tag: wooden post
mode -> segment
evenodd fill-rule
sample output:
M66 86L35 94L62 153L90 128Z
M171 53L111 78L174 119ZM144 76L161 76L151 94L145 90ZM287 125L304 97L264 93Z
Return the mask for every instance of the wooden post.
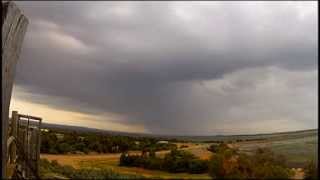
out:
M37 133L37 146L38 146L37 150L37 154L36 158L37 156L37 161L36 170L39 175L39 169L40 159L41 139L41 131L42 119L39 120L39 125L37 131L38 135Z
M18 116L18 112L16 111L12 111L11 123L12 131L12 135L15 139L19 138L17 136L17 126ZM14 162L16 159L16 146L15 142L12 146L11 154L11 158L12 162L10 163L14 163Z
M2 178L5 178L6 169L7 151L7 137L9 114L9 110L10 102L12 91L14 77L16 64L19 57L24 36L27 28L28 22L27 18L23 15L17 6L11 1L7 2L1 2L2 10L2 71L2 116L1 121L2 135L2 166L1 174Z

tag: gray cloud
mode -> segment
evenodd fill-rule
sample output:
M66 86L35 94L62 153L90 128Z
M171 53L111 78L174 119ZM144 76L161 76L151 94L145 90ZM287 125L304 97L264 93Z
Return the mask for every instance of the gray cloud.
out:
M318 58L317 49L317 19L315 2L252 2L248 3L212 2L97 2L17 2L30 21L23 48L20 63L17 70L16 84L23 87L32 93L65 98L65 101L50 101L42 98L24 97L33 102L47 104L55 108L60 108L87 113L98 113L109 112L124 115L128 124L143 124L153 133L207 134L251 131L242 124L251 123L253 129L278 120L285 120L293 125L282 129L310 128L315 127L317 117L316 88Z

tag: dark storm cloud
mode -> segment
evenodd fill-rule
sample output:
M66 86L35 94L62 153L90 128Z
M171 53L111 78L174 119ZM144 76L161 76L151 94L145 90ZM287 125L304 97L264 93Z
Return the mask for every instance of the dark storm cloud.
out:
M95 114L109 112L126 116L125 124L144 124L151 132L162 133L214 133L217 124L221 127L234 124L250 122L254 119L263 123L273 120L282 119L301 122L301 127L312 127L316 121L316 113L309 117L303 116L315 110L316 85L317 49L317 26L316 3L308 2L270 3L254 2L250 3L210 2L197 3L193 2L73 2L17 2L30 21L23 48L20 63L17 70L16 84L35 94L43 94L53 97L63 97L65 101L50 101L32 96L22 97L34 102L46 104L56 108ZM278 97L282 98L282 106L292 101L293 105L300 102L300 106L290 105L273 112ZM281 83L270 84L264 83L273 81L288 81L283 88ZM297 80L290 76L301 77L296 85L288 82ZM267 103L260 98L272 96ZM224 94L214 88L222 86ZM309 109L305 112L297 113L297 109ZM311 93L311 97L303 98L305 93ZM270 93L266 89L273 87ZM250 111L256 105L258 109ZM256 86L263 84L261 89ZM296 86L305 88L300 90ZM291 98L290 93L296 96ZM221 128L216 128L222 132Z

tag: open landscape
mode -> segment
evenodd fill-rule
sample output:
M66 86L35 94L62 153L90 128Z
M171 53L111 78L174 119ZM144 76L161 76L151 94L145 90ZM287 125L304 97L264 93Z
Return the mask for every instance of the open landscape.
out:
M302 131L281 133L252 135L248 136L241 135L225 136L222 140L221 136L214 136L203 138L202 142L197 136L194 140L190 139L188 142L185 137L171 137L172 142L168 139L164 139L156 135L158 141L162 141L175 144L177 149L186 151L192 153L198 158L204 160L209 160L215 153L211 152L209 149L212 144L217 144L225 142L228 146L241 152L248 154L253 154L258 148L269 148L276 154L283 155L286 159L286 165L293 171L292 178L299 179L304 178L304 170L311 161L317 159L318 133L318 130L308 130ZM128 175L133 175L142 176L146 178L177 179L209 179L212 177L207 173L198 173L194 174L190 173L179 173L167 172L162 170L148 169L141 167L136 167L120 166L120 158L122 153L100 153L92 151L89 151L85 153L77 152L78 153L55 154L41 153L41 159L46 159L51 162L54 161L61 165L68 165L76 169L84 169L88 168L103 169L109 169L117 173ZM170 150L160 150L155 152L155 157L164 158L166 154L170 153ZM58 177L63 178L65 175L52 172L47 172L42 176L49 177ZM136 150L127 151L127 154L142 156L142 151ZM62 126L59 126L57 134L63 134ZM70 128L66 127L66 132L70 131ZM106 136L116 136L117 134L109 135ZM94 130L89 131L94 134L95 134ZM42 136L46 136L44 132ZM73 126L71 129L75 130ZM84 132L82 129L80 132Z
M216 1L74 1L3 1L2 6L2 115L1 122L2 146L1 179L301 179L305 180L318 179L318 11L318 1L236 1L232 2Z

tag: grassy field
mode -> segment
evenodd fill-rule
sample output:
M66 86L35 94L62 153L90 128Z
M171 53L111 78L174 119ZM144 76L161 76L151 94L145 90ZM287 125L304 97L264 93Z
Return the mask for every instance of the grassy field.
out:
M296 134L282 134L282 137L278 134L274 137L266 140L246 141L232 143L231 146L238 148L241 152L251 153L260 147L265 147L270 148L277 154L282 154L287 158L288 166L292 168L301 168L305 167L306 163L312 159L317 160L317 154L318 136L312 132L308 131ZM56 160L63 165L70 165L76 168L85 168L89 167L100 168L109 168L116 172L124 174L139 175L151 178L176 179L210 179L209 174L172 173L155 170L151 170L135 167L122 167L118 166L121 153L114 153L112 154L99 154L77 155L57 155L41 154L41 158L45 158L51 161ZM195 143L188 142L190 143L177 143L178 147L184 145L188 147L182 148L192 153L201 159L208 159L211 157L212 153L207 150L211 143L203 143L199 142ZM170 151L161 151L156 153L157 156L162 157ZM296 177L301 178L303 173L297 170ZM133 151L129 153L141 154L139 151Z
M245 152L250 153L257 149L259 147L266 147L270 148L276 153L284 155L287 158L289 167L304 167L308 161L312 160L312 159L316 160L317 159L318 145L318 137L314 135L310 136L297 138L294 138L274 140L263 141L249 142L245 142L237 143L236 145L241 151Z
M195 142L214 141L225 141L246 140L268 140L293 139L297 138L313 136L317 136L318 132L318 130L316 129L313 129L309 130L296 131L286 132L274 133L266 134L262 134L242 135L225 135L205 136L177 136L171 137L180 140L191 141Z
M41 154L41 158L45 158L50 161L57 160L59 164L66 165L70 165L76 168L84 168L88 167L103 168L108 168L113 170L113 171L125 174L142 175L146 177L169 179L210 179L210 176L207 174L200 174L178 173L171 173L163 171L153 170L149 170L141 168L133 167L124 167L118 166L121 153L115 153L113 154L102 154L80 155L59 155ZM189 147L183 149L191 152L202 159L210 159L211 152L207 151L206 149L210 144L204 144L182 143ZM155 153L160 157L164 155L170 151L162 151ZM133 153L139 154L139 152L135 151Z

